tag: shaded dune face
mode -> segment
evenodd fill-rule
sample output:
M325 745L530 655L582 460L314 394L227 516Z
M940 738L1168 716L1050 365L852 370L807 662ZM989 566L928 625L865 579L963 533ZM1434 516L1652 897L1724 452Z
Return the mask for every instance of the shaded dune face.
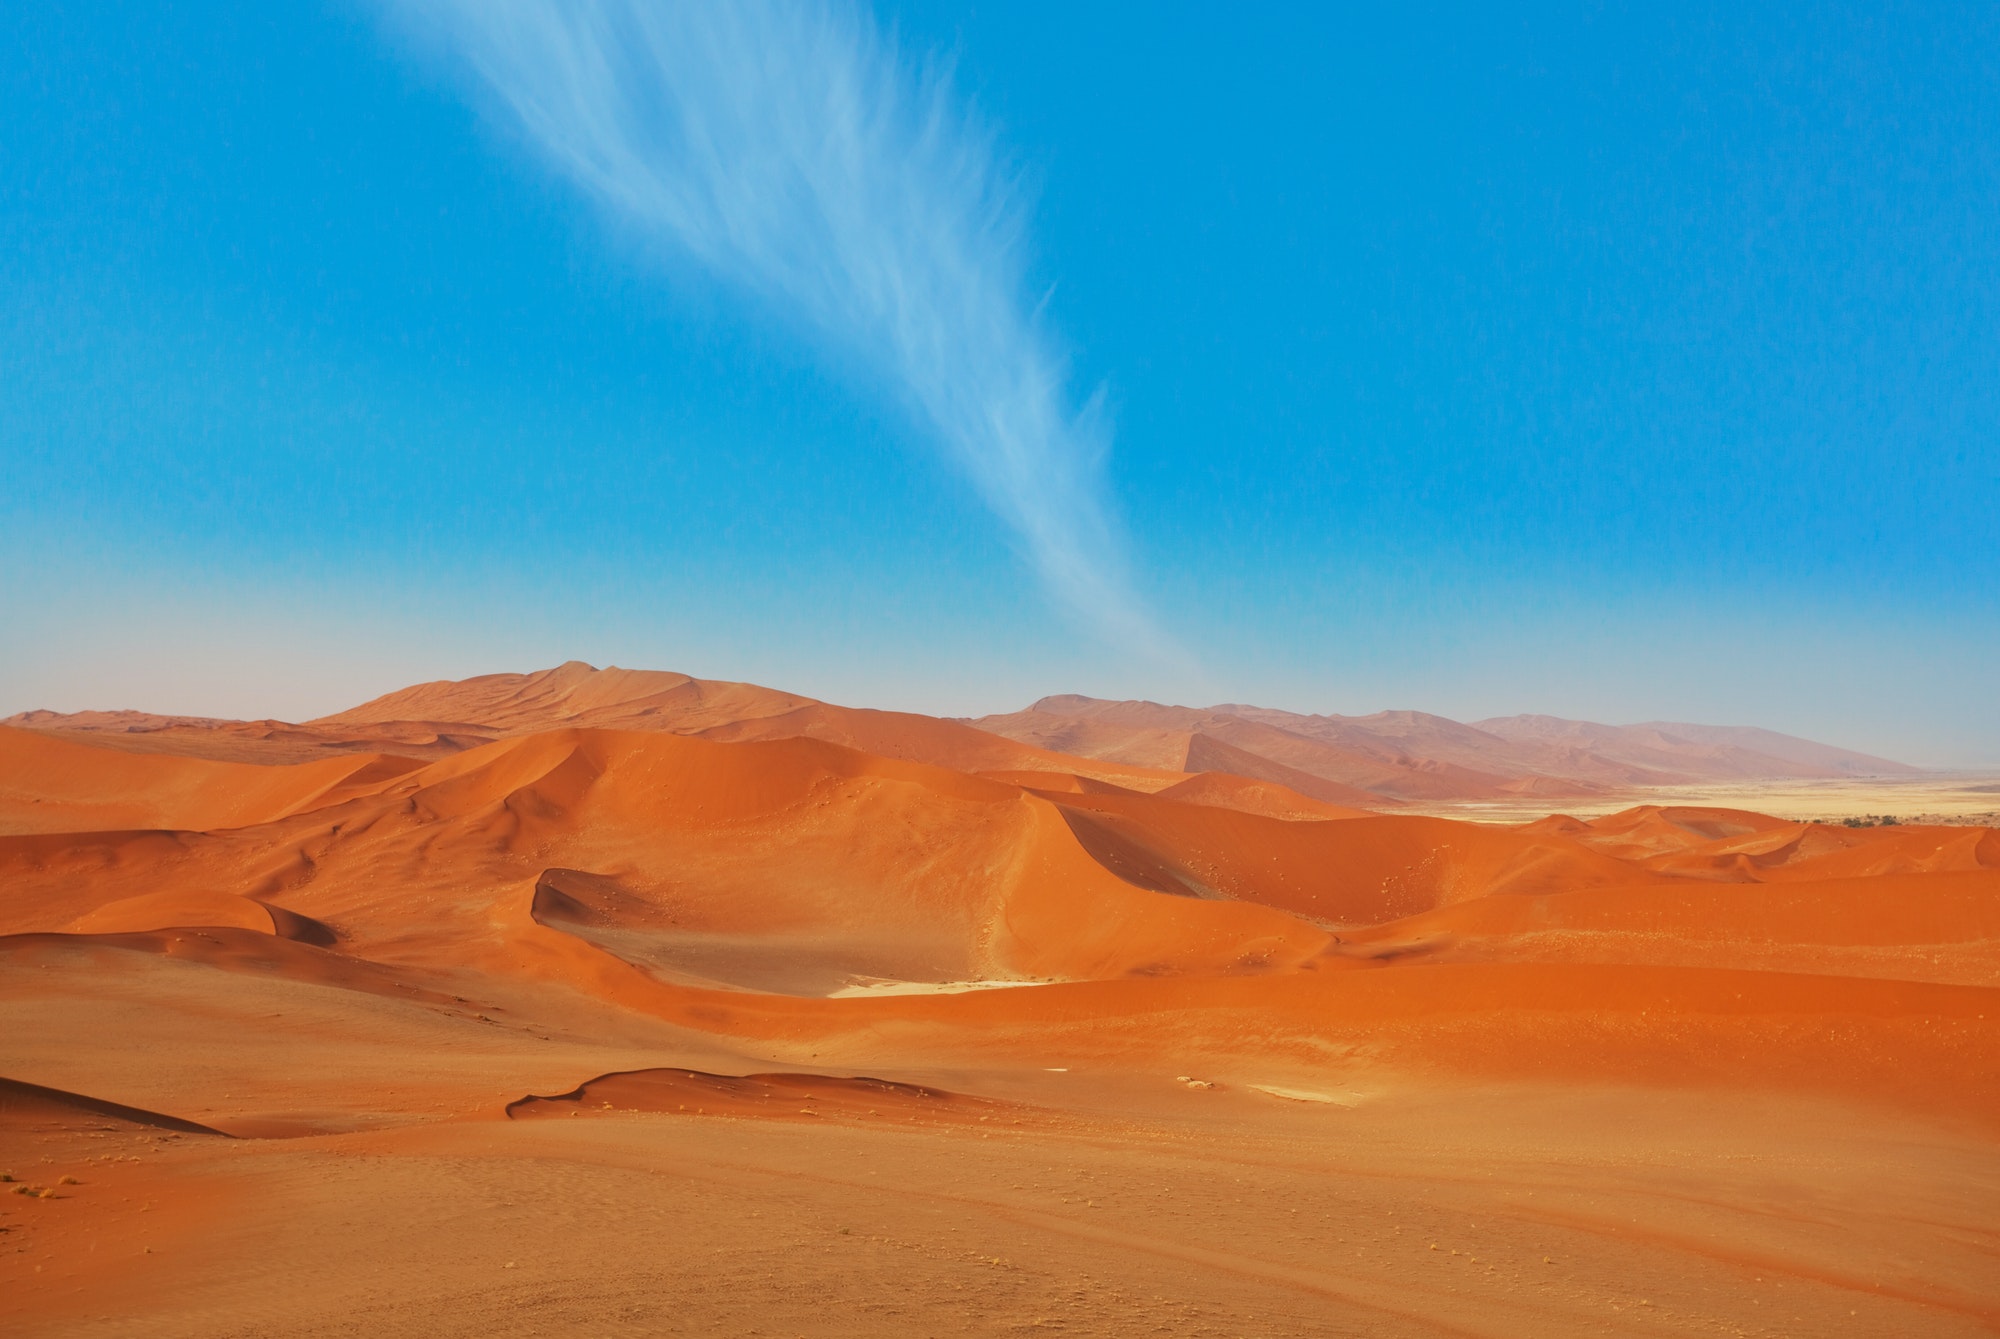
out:
M211 890L169 890L122 899L99 907L68 924L66 932L82 934L118 934L188 927L238 928L323 947L334 945L336 937L330 928L308 916L252 898Z
M72 1128L80 1124L103 1130L130 1128L227 1137L222 1131L171 1115L128 1106L77 1093L0 1077L0 1131Z
M1152 860L1156 879L1173 878L1188 893L1259 902L1335 927L1375 924L1471 897L1632 882L1649 876L1558 833L1527 833L1443 819L1409 816L1360 816L1342 821L1298 822L1154 797L1052 796L1079 831L1098 832L1097 845L1135 865L1141 857Z
M954 769L802 736L731 741L672 733L570 727L507 737L433 761L355 756L266 768L118 751L0 731L0 937L7 952L77 942L394 999L565 998L674 1024L795 1065L820 1055L1038 1059L1055 1049L1110 1065L1317 1067L1361 1063L1479 1070L1818 1084L1990 1111L2000 1090L2000 1008L1985 1004L2000 981L2000 834L1973 828L1836 829L1725 809L1643 807L1589 822L1557 816L1518 828L1348 810L1247 778L1153 794L1074 770Z
M21 838L0 846L0 863L47 892L9 905L9 929L82 932L156 929L168 923L241 927L303 935L310 923L362 955L380 951L422 966L446 943L455 958L477 947L552 930L673 982L822 995L859 977L934 982L1022 976L1090 977L1298 959L1323 947L1324 932L1266 907L1234 903L1170 907L1091 856L1052 803L1015 786L803 739L727 746L685 737L563 730L503 741L379 781L373 792L228 833L103 833L68 844ZM150 767L172 760L105 753L103 758Z
M804 1073L777 1073L730 1076L683 1069L663 1068L602 1074L568 1092L550 1096L526 1096L507 1105L504 1115L514 1120L648 1112L707 1115L730 1115L785 1120L833 1119L935 1123L1049 1123L1051 1115L1020 1104L986 1099L932 1087L865 1077L844 1077Z

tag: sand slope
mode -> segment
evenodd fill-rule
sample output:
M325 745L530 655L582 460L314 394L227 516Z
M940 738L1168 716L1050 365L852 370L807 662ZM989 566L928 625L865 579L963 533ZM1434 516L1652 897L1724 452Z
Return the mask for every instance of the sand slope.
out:
M112 752L31 731L0 727L0 834L138 829L214 830L255 825L371 791L378 783L415 769L415 760L374 755L336 757L304 765L271 767Z
M744 743L625 731L564 729L500 740L427 765L239 769L30 740L0 782L16 791L49 774L69 792L91 777L104 794L179 797L185 818L204 805L238 825L204 831L92 831L0 837L0 933L116 936L183 926L244 931L319 947L434 989L467 976L563 985L648 1014L753 1038L838 1034L896 1019L947 1046L985 1046L994 1027L1018 1027L1023 1048L1086 1021L1123 1036L1160 1011L1263 1012L1264 1045L1289 1058L1312 1037L1353 1034L1352 1011L1418 1028L1461 989L1493 1002L1470 1027L1499 1036L1527 1026L1498 1003L1516 988L1561 1014L1690 1013L1681 1033L1746 987L1710 974L1643 975L1704 964L1764 898L1716 901L1716 888L1748 884L1837 889L1818 903L1793 897L1786 936L1759 942L1758 968L1858 978L1840 999L1863 1000L1884 975L1980 987L1991 927L1981 898L2000 885L2000 835L1983 829L1849 828L1784 823L1742 811L1644 808L1589 823L1557 818L1516 830L1412 815L1287 820L1096 783L1046 790L797 737ZM1625 1070L1648 1045L1642 1026L1618 1049L1568 1058L1585 1069ZM1980 1062L1953 1078L1953 1103L1984 1101L1992 1066ZM977 995L910 992L980 983L1074 983ZM1809 998L1781 981L1759 981L1754 997ZM1857 1027L1903 1029L1871 1004ZM1938 963L1890 973L1883 964L1927 953ZM1913 1092L1942 1086L1914 1072L1896 1081ZM1924 1047L1959 1048L1960 1033L1938 1031ZM239 770L254 787L221 800Z
M1222 791L1259 781L1325 804L1373 809L1522 799L1554 801L1628 794L1637 788L1762 778L1914 777L1917 771L1902 764L1760 729L1661 723L1619 728L1542 716L1506 717L1468 725L1418 711L1387 711L1361 717L1309 715L1240 704L1197 709L1066 696L1045 697L1024 711L964 721L844 707L757 685L701 679L675 672L602 668L575 661L546 670L418 684L303 724L162 716L139 712L24 712L0 724L111 748L252 763L295 763L348 754L385 754L429 761L500 739L559 728L607 728L697 735L727 742L803 737L967 771L1034 771L1077 775L1153 793L1190 775L1223 773ZM1262 813L1300 812L1294 803L1265 791L1248 806Z
M1763 1270L1793 1288L1782 1332L1972 1333L2000 1318L1990 1267L2000 1087L2000 834L1984 828L1827 826L1716 806L1656 806L1507 827L1341 807L1273 780L1214 773L1172 780L1132 763L1096 768L949 722L796 703L669 676L609 680L581 671L428 686L367 710L497 737L431 759L360 755L264 766L90 746L32 730L0 732L0 1072L24 1088L0 1091L0 1164L78 1169L46 1199L0 1196L0 1308L37 1333L88 1333L93 1304L160 1334L313 1334L327 1294L253 1287L330 1250L315 1278L399 1277L411 1311L377 1310L376 1332L528 1332L530 1313L476 1300L509 1259L563 1293L532 1304L582 1325L595 1297L585 1254L516 1245L514 1205L552 1200L564 1233L651 1279L621 1242L651 1241L679 1264L688 1333L750 1328L782 1312L793 1334L938 1324L962 1300L985 1331L1156 1332L1176 1277L1200 1276L1222 1331L1521 1334L1592 1332L1660 1304L1632 1333L1704 1333L1756 1319ZM764 1313L702 1290L684 1244L740 1252L756 1231L695 1195L673 1246L616 1169L670 1164L770 1213L810 1257L886 1240L842 1266L927 1299L922 1319L882 1310L821 1317L784 1311L785 1276L750 1282ZM971 1288L936 1225L950 1222L984 1255L1047 1273L1082 1250L1129 1304L1070 1314L1041 1283ZM456 1204L458 1234L388 1235L426 1268L403 1274L347 1225L405 1198L416 1223ZM637 700L696 729L526 728L541 712L616 713ZM1789 1168L1785 1191L1745 1190L1742 1157ZM211 1242L165 1275L143 1251ZM1752 1111L1793 1123L1794 1137L1744 1125ZM540 1179L557 1163L589 1206ZM1534 1272L1563 1255L1570 1293ZM299 1234L261 1205L299 1205ZM1074 1194L1038 1197L1060 1165Z
M1301 775L1370 793L1382 800L1469 800L1527 794L1557 798L1644 787L1751 778L1916 775L1905 764L1753 728L1664 724L1616 727L1543 716L1497 718L1468 725L1423 712L1385 711L1366 716L1310 715L1240 704L1196 708L1061 695L1041 699L1022 711L974 720L984 730L1052 750L1147 766L1223 770L1282 782L1311 795L1315 792L1291 779Z

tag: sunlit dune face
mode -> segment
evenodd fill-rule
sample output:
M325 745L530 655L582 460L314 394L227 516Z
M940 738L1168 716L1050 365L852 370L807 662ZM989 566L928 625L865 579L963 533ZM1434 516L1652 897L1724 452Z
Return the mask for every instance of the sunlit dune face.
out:
M428 763L381 754L268 766L106 751L23 731L6 732L11 822L30 831L0 841L11 890L3 925L13 935L131 936L189 927L252 933L417 976L463 972L602 993L623 1008L756 1036L826 1032L893 1017L970 1040L1009 1016L1060 1028L1104 1010L1136 1021L1168 987L1193 1002L1218 989L1272 991L1273 1044L1302 1026L1282 1002L1331 990L1329 1016L1296 1037L1350 1032L1337 1005L1355 970L1517 964L1523 990L1557 989L1564 1009L1587 1007L1582 977L1537 977L1537 963L1661 969L1738 961L1758 969L1979 983L1990 933L1977 894L2000 867L2000 835L1987 828L1848 827L1795 823L1737 809L1642 806L1590 820L1556 818L1516 828L1350 810L1265 814L1266 783L1211 774L1151 794L1072 772L957 770L801 737L732 742L672 733L566 728L507 737ZM1445 978L1417 975L1389 995L1418 1007ZM958 983L1062 987L971 998ZM1683 1009L1716 985L1691 979L1671 993ZM1482 1006L1483 1028L1510 1025Z

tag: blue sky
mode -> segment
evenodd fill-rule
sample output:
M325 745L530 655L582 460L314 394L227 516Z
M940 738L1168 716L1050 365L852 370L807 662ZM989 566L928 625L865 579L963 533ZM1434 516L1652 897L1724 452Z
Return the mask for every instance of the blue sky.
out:
M714 34L680 67L621 50L621 153L526 111L573 95L487 6L305 2L294 6L82 4L9 12L0 58L0 709L103 707L306 717L414 680L585 659L763 681L855 704L974 714L1056 691L1295 707L1756 723L1930 763L2000 762L2000 12L1969 5L1778 14L1769 7L1268 8L1219 20L1212 6L915 5L774 11L766 31ZM796 59L852 61L872 187L689 220L676 140L644 133L665 92L748 119L799 80L753 54L797 38ZM788 143L746 120L705 200ZM871 319L879 259L919 297Z

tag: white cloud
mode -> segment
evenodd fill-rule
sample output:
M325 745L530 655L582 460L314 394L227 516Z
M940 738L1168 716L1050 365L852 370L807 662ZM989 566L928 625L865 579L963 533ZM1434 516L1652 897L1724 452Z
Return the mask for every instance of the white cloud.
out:
M743 0L649 4L634 0L389 0L396 11L474 72L488 102L549 163L617 219L789 313L888 382L918 422L1018 538L1019 548L1061 604L1098 636L1157 658L1177 659L1132 592L1120 530L1106 505L1102 470L1109 436L1096 398L1074 407L1065 367L1028 294L1022 250L1024 220L1015 183L936 65L908 63L866 14L845 7Z

